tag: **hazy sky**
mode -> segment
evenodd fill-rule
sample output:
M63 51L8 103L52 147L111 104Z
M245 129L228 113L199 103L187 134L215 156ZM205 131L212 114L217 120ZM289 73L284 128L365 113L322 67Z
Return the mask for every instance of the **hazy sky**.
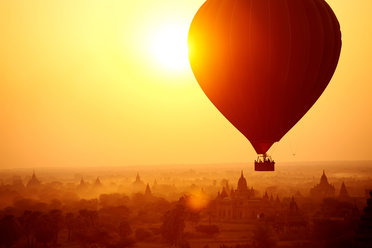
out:
M187 63L187 57L172 59L173 52L169 52L162 62L158 53L167 53L167 47L159 47L159 35L172 39L172 34L177 36L173 43L182 47L186 41L188 28L193 16L204 1L200 0L140 0L134 1L120 0L31 0L0 1L0 168L13 167L67 166L102 166L142 164L162 164L244 162L252 162L256 157L253 147L212 105L199 87ZM271 151L276 161L363 160L372 159L372 14L372 0L328 0L339 20L341 26L343 46L338 67L330 84L313 108L305 116Z

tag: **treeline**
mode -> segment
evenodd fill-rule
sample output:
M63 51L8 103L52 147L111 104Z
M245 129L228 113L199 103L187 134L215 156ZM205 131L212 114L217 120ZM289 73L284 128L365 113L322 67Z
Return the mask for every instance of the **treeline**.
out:
M82 247L97 247L114 248L118 247L122 248L130 246L136 242L146 240L155 233L160 234L160 230L149 230L142 227L144 224L153 223L161 223L164 213L173 206L170 203L161 198L146 196L142 194L136 194L131 197L121 194L102 194L96 199L82 199L78 201L68 202L61 202L55 199L47 203L39 200L19 198L14 201L13 205L0 210L0 247L22 247L33 248L54 247L61 246L61 244L77 244Z
M70 212L64 213L58 209L54 209L47 212L25 210L21 216L7 215L1 217L0 222L0 246L9 247L25 247L29 248L46 247L57 247L59 242L71 242L78 243L83 247L92 246L112 248L121 247L129 247L136 241L130 236L132 233L132 229L127 218L129 209L124 206L109 209L103 208L98 211L83 209L75 213Z
M120 194L104 194L96 199L82 200L75 202L64 203L54 200L48 203L30 199L17 199L14 204L0 211L0 247L25 248L47 248L71 246L75 245L83 247L121 248L130 247L137 242L154 242L172 245L178 247L186 248L190 247L187 240L192 234L183 232L187 222L194 226L197 233L210 237L220 232L216 225L197 225L201 219L200 212L189 208L186 203L188 197L182 197L179 201L170 203L161 198L151 197L140 194L136 194L131 197Z
M190 200L188 196L182 196L173 206L173 208L168 211L164 214L162 225L160 230L163 238L169 245L173 247L186 248L190 248L188 239L195 238L195 234L187 232L185 232L186 223L189 223L194 226L195 232L200 234L199 238L202 237L207 237L212 238L220 232L218 225L198 225L202 218L200 210L198 210L188 207L190 205L186 203Z

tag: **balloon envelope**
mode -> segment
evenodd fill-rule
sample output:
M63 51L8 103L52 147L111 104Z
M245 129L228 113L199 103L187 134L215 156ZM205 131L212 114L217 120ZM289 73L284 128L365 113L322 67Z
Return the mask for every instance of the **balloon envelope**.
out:
M207 96L219 110L252 144L258 154L265 154L274 142L278 141L296 124L318 99L328 84L337 66L341 48L341 34L339 24L335 15L327 3L322 0L207 0L197 12L191 24L188 39L190 64L196 79Z

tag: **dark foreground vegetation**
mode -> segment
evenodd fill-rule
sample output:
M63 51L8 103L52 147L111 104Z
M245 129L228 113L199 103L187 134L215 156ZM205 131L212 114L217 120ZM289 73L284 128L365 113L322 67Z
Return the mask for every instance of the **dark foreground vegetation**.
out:
M213 182L214 187L219 189L217 194L199 189L193 184L188 192L181 192L178 200L167 199L155 190L160 185L146 186L137 174L136 181L131 184L137 192L128 193L116 192L106 192L103 184L97 179L93 184L87 185L83 180L77 185L66 185L56 182L43 184L33 175L26 187L17 180L10 184L0 185L0 248L118 248L134 247L147 248L175 247L180 248L336 248L362 248L372 247L372 196L356 197L350 195L344 183L338 189L331 184L324 172L319 183L314 185L308 189L309 194L305 196L298 192L290 196L275 194L274 186L261 193L247 185L247 181L242 172L237 183L230 183L224 178L219 186ZM170 187L162 186L163 191Z
M201 212L190 209L187 205L187 197L182 197L179 201L171 203L162 200L150 201L143 195L137 195L137 200L142 197L142 205L138 205L134 210L130 209L131 204L125 205L109 205L100 203L109 195L102 195L97 203L101 206L98 210L84 208L74 211L68 211L68 207L55 208L55 204L47 204L27 199L18 200L12 207L8 207L0 211L0 247L24 247L28 248L65 247L103 247L107 248L146 247L145 243L155 243L168 247L179 247L183 248L192 247L192 240L208 240L207 244L197 247L215 247L218 235L223 239L223 229L232 224L216 221L210 224L202 220L206 216ZM269 216L259 219L251 220L252 234L247 243L233 244L223 244L223 241L217 246L221 248L243 248L254 247L259 248L282 247L293 247L293 243L298 247L369 247L363 245L366 239L371 238L371 205L365 208L365 213L361 215L355 210L355 206L332 199L325 199L321 204L319 215L310 221L288 224L284 223L279 217ZM157 217L153 216L151 211L157 211ZM86 206L86 201L81 201L82 206Z

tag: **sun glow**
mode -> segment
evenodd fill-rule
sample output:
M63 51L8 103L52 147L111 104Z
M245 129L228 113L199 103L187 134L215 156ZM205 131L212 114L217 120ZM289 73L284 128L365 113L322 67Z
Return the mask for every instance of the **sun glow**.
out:
M205 193L204 191L200 190L195 190L190 193L188 198L187 199L186 204L190 209L198 211L207 207L209 203L209 198Z
M176 24L170 25L168 24L154 30L151 35L149 39L150 45L150 52L155 62L161 66L166 69L170 69L174 71L180 71L184 70L189 66L188 55L187 39L188 29L187 25Z

